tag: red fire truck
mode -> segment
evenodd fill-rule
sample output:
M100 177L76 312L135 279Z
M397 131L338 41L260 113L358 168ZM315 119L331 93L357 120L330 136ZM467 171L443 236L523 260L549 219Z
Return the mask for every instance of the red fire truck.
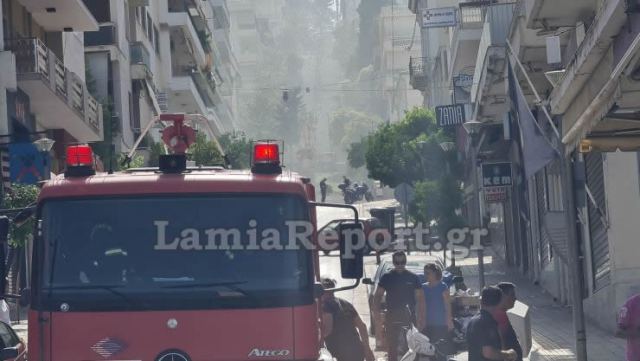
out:
M193 129L185 124L185 115L162 115L158 121L174 123L163 131L165 142L172 153L161 157L159 168L130 169L120 172L95 173L93 153L88 145L72 145L66 151L67 172L43 185L35 211L36 227L33 245L30 287L23 292L23 301L29 304L28 357L30 361L140 360L149 361L317 360L324 355L320 333L319 300L322 290L319 281L318 247L309 247L305 235L313 246L316 242L316 206L346 207L354 211L354 224L344 226L360 232L356 209L349 206L315 203L315 189L308 179L281 168L279 143L270 141L254 143L251 170L231 170L223 165L210 167L187 167L185 152L193 138ZM362 253L356 252L348 258L346 247L341 247L342 278L354 280L354 288L362 276Z

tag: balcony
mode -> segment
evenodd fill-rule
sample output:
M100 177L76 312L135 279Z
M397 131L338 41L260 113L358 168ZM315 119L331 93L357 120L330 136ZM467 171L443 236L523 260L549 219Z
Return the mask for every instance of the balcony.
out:
M210 3L213 8L214 22L214 29L230 29L230 14L229 10L227 6L227 0L211 0Z
M207 54L210 48L204 49L201 40L200 35L195 29L188 13L169 13L167 16L167 23L170 28L170 34L172 45L172 62L180 66L185 65L203 65L207 63Z
M84 33L84 43L85 47L96 46L115 45L117 41L117 31L115 24L104 24L100 26L98 31Z
M595 9L597 8L597 3L602 3L602 1L591 0L569 1L547 0L527 0L523 2L526 8L525 15L528 27L532 29L556 29L560 27L575 27L577 22L591 18Z
M80 142L89 142L102 140L102 107L89 93L86 86L79 76L67 69L62 61L38 39L16 39L7 41L7 46L15 55L18 86L30 96L32 109L38 117L38 123L49 129L64 129Z
M168 4L170 17L174 14L182 14L186 16L193 28L197 38L205 52L209 52L210 50L211 32L207 23L207 18L200 7L192 0L169 0ZM185 23L181 22L181 26Z
M32 16L35 22L47 31L51 32L58 31L98 31L98 23L85 5L82 0L18 0L19 3L25 7Z
M482 2L459 3L459 13L460 21L454 30L451 42L452 56L451 54L452 70L453 76L457 76L466 68L472 67L477 56L478 48L482 33L487 7L486 3ZM463 74L467 76L472 74Z
M195 82L191 76L174 76L169 82L169 88L167 96L168 109L170 109L174 112L180 112L196 114L206 114L208 110L207 106L198 89Z
M410 83L415 90L425 91L428 84L428 70L426 67L427 58L421 57L410 57L409 67Z
M475 111L478 121L501 122L507 108L507 95L504 76L507 60L506 43L516 7L514 3L502 3L488 6L481 36L475 68L473 82L471 89L471 103L477 104Z
M151 55L142 42L131 43L130 50L131 72L131 78L134 80L145 80L152 79L153 75L151 69Z

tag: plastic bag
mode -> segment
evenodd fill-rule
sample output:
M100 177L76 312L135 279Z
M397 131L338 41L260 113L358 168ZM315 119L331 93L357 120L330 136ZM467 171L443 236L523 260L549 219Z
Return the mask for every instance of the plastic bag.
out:
M430 342L429 338L423 334L413 325L407 332L406 336L409 349L405 355L401 359L401 361L414 361L418 355L423 356L434 356L436 352L434 346Z

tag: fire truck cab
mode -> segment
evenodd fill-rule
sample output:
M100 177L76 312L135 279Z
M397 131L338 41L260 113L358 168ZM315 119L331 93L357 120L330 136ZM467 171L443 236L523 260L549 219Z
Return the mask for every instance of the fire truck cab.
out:
M254 145L251 170L230 170L223 166L187 168L185 153L177 152L162 157L159 168L133 169L111 173L95 173L92 149L86 145L71 145L67 151L67 172L43 185L35 211L36 223L31 260L30 288L24 291L23 300L29 304L28 359L36 361L137 360L152 361L317 360L322 359L319 298L321 294L317 240L315 190L309 179L282 169L278 142L258 142ZM342 276L358 283L362 275L362 254L356 252L354 257L341 257ZM356 212L352 228L359 231Z

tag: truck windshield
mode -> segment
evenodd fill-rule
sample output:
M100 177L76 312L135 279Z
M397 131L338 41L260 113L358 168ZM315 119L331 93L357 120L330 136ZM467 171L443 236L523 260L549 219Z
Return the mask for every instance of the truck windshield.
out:
M309 212L303 200L292 196L274 196L209 195L194 197L166 197L120 198L46 201L41 212L43 236L39 246L44 256L44 269L37 270L39 307L59 309L60 304L68 304L69 310L106 309L177 309L230 307L301 302L309 292L312 283L311 252L301 244L295 242L293 232L301 233Z

